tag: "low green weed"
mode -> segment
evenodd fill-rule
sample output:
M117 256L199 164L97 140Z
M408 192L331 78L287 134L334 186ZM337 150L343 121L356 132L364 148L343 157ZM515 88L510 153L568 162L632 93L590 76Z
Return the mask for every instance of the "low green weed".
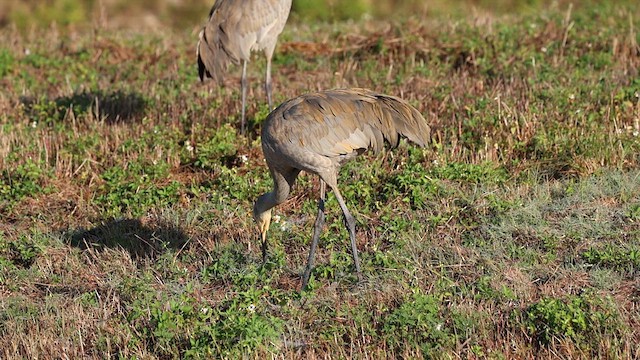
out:
M11 71L12 71L15 60L14 56L12 54L9 50L5 49L0 49L0 78L2 78L6 75Z
M257 262L246 254L246 249L241 249L236 246L227 246L220 249L213 254L214 259L212 263L204 269L203 276L203 280L207 282L221 283L242 288L253 285L259 282L270 282L271 276L276 276L276 272L271 273L265 272L265 268L260 266ZM275 251L269 252L269 261L264 265L275 271L274 265L281 264L282 260Z
M207 357L223 358L247 356L255 351L273 346L282 331L282 321L268 313L268 309L263 299L266 290L249 289L229 296L217 304L200 303L188 292L172 297L149 298L133 300L128 316L128 321L137 328L143 339L147 342L154 353L166 356Z
M41 164L31 159L27 159L24 163L18 165L14 168L3 169L0 173L0 206L10 206L26 197L32 197L47 190L43 185L44 179L47 175Z
M235 128L228 124L225 124L215 131L212 136L202 143L196 144L194 148L195 158L192 163L197 167L208 169L215 169L219 168L221 159L228 159L234 157L237 152L239 142Z
M16 239L7 241L0 235L0 258L8 270L9 269L14 267L29 268L34 263L37 257L41 255L46 246L43 240L39 234L26 235L26 234Z
M413 209L423 209L428 203L428 201L433 199L439 195L443 194L445 190L440 181L429 176L428 170L420 163L406 164L398 173L389 178L387 182L383 184L383 193L387 197L401 196L403 202L410 204Z
M627 249L616 247L610 245L603 248L596 248L592 247L585 251L581 254L582 258L589 264L603 266L621 270L630 269L633 271L640 271L640 249Z
M240 290L241 289L245 290L250 287L261 286L265 289L276 283L282 274L286 262L284 253L280 250L276 248L269 248L266 260L263 262L261 257L259 258L252 253L248 253L245 247L237 243L233 243L218 247L215 251L211 253L212 260L210 264L206 266L202 272L202 279L205 283L220 284ZM275 298L280 298L279 294L270 294ZM260 254L257 251L255 255Z
M428 357L436 356L441 350L449 348L458 341L455 329L451 324L452 322L442 310L442 303L436 296L419 293L415 293L383 319L382 331L386 339L387 345L397 353L401 353L406 349L419 348L422 352L423 356Z
M96 197L95 202L104 209L107 216L114 217L129 213L135 216L139 216L152 207L168 206L178 201L182 185L176 181L172 181L164 185L160 183L168 174L168 167L166 163L161 163L154 165L141 161L130 163L128 167L115 166L106 170L102 175L104 182L100 190L100 194Z
M524 323L527 333L539 343L544 345L548 345L562 338L570 339L576 342L580 347L589 348L596 348L600 345L594 342L602 339L606 335L617 336L621 330L617 313L610 299L604 299L588 294L583 294L576 296L570 296L564 299L545 298L529 306L524 312Z
M492 276L486 276L486 275L479 278L473 286L474 290L474 298L479 299L486 299L509 300L515 300L518 298L514 291L504 284L503 284L498 288L498 284Z
M319 279L337 280L342 278L346 275L353 274L353 259L349 253L342 251L335 251L334 249L331 253L328 263L321 264L317 264L312 271L312 278ZM346 244L340 243L344 246Z
M508 178L508 174L505 169L492 163L488 162L480 164L453 162L448 162L445 164L432 167L429 172L432 176L437 178L476 184L497 184L504 183Z
M3 306L0 312L0 334L5 330L4 325L10 320L28 321L36 318L42 310L41 308L32 302L21 296L11 297L3 300Z
M639 221L640 219L640 204L633 204L631 205L630 205L627 212L627 216L630 220L635 221Z

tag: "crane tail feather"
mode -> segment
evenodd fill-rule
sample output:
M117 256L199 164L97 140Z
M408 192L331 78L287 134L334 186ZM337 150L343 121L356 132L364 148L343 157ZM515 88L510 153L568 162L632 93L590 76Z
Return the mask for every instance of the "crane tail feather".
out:
M380 108L383 115L382 124L386 125L380 129L383 133L386 140L393 147L397 146L401 136L422 147L426 146L429 143L431 130L427 122L418 110L403 100L392 96L380 94L376 94L377 104Z
M239 60L229 48L231 44L229 36L226 32L222 23L224 19L216 7L220 5L216 2L212 8L209 15L209 20L200 33L197 48L198 73L201 81L207 78L214 78L220 85L224 79L224 75L230 63L239 64Z

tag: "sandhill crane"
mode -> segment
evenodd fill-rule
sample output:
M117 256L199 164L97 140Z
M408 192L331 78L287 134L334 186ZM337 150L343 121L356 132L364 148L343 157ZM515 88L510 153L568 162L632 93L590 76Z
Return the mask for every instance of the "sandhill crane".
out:
M263 259L267 256L267 234L270 224L272 208L286 200L300 170L320 176L320 194L311 247L305 271L302 278L302 288L305 289L308 282L321 229L324 223L324 207L326 184L332 189L344 215L345 225L349 233L353 259L358 278L362 280L355 235L355 223L337 186L338 171L342 164L369 149L378 152L387 141L393 148L397 146L401 136L421 146L425 146L430 140L430 127L419 111L401 99L363 89L340 89L303 95L286 101L267 116L262 129L262 149L274 183L273 190L258 197L253 207L253 215L261 235Z
M214 78L218 83L222 83L223 75L230 63L238 65L242 60L242 74L241 83L242 95L241 132L245 132L245 111L247 82L246 77L246 69L250 56L251 51L263 50L267 59L265 81L265 88L270 112L273 108L272 103L271 61L278 37L285 25L290 11L292 0L216 0L210 11L208 21L200 33L197 48L197 57L199 77L202 82L206 78Z

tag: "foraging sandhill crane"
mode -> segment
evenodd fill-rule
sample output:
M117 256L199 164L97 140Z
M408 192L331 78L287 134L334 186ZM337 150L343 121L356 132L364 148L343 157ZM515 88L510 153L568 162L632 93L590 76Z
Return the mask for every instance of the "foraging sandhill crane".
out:
M220 84L223 79L223 75L230 63L237 65L242 61L242 72L241 85L242 95L241 132L245 132L245 113L247 81L246 76L246 69L250 56L251 51L263 50L267 59L265 81L269 112L273 109L272 102L271 61L278 37L285 25L290 11L292 0L216 0L210 11L208 21L200 33L197 48L197 57L199 77L202 82L206 78L213 78Z
M349 232L352 254L358 278L362 280L355 235L355 220L349 211L337 185L338 171L342 164L369 149L378 152L387 141L393 148L397 146L402 136L423 147L430 141L430 127L419 111L399 98L362 89L341 89L303 95L286 101L267 116L262 129L262 149L274 183L273 190L258 197L253 207L253 215L261 235L263 259L267 256L267 234L270 224L272 208L286 200L298 175L302 170L320 176L320 194L311 247L305 271L302 278L302 289L306 288L308 282L321 229L324 223L324 207L326 184L332 189L343 213L346 227Z

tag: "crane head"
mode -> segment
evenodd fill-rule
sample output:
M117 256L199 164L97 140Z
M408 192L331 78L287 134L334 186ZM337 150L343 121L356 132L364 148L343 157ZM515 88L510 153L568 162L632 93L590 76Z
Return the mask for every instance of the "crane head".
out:
M256 223L261 236L261 239L264 245L266 242L266 235L268 230L270 226L271 218L271 209L265 210L261 209L261 203L260 198L254 205L253 212L253 216Z

